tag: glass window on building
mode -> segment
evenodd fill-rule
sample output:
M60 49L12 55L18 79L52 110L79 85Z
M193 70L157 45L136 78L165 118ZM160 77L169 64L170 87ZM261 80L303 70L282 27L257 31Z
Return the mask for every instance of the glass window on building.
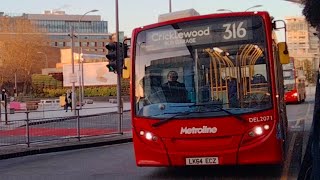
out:
M103 42L97 42L97 47L101 47L104 46Z
M300 23L302 24L299 24L299 30L304 30L304 24Z
M58 47L64 47L64 42L58 42Z

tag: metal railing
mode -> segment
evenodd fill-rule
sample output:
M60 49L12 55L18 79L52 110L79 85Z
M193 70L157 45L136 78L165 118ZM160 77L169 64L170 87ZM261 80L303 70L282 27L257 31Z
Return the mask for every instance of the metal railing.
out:
M19 145L23 144L29 146L34 143L53 141L61 141L73 138L80 140L85 137L102 136L113 134L121 134L125 131L130 131L131 125L130 114L130 110L126 110L122 112L123 120L119 129L120 120L119 119L119 113L115 110L117 106L110 106L108 107L100 107L76 109L76 115L70 112L65 112L65 109L49 110L41 110L41 108L35 111L30 111L16 112L13 114L8 114L9 118L8 122L6 124L3 119L0 123L0 148L6 146Z

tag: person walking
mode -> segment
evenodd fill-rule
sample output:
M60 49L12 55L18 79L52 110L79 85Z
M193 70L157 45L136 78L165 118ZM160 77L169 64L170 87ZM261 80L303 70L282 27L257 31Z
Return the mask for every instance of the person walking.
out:
M66 93L65 98L65 108L66 112L68 112L68 108L69 106L72 112L72 93L69 89Z

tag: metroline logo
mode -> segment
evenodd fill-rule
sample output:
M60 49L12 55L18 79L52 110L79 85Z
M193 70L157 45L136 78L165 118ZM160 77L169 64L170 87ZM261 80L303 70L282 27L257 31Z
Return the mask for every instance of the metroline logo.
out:
M215 127L210 127L204 126L199 128L193 127L181 127L180 134L213 134L217 132L217 128Z

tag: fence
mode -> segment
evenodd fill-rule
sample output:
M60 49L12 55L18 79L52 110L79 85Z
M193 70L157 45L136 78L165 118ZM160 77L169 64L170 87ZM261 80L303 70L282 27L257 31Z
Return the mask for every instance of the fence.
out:
M127 104L121 116L116 112L117 106L112 106L84 108L76 110L76 115L71 112L65 112L65 109L59 108L54 110L38 108L40 109L33 111L16 112L13 114L9 114L9 121L5 122L3 118L0 124L0 147L25 144L29 147L33 143L37 143L47 141L59 141L74 138L79 140L84 137L99 136L114 134L120 134L126 131L130 131L131 125L129 105ZM120 121L120 117L122 117L122 121Z

